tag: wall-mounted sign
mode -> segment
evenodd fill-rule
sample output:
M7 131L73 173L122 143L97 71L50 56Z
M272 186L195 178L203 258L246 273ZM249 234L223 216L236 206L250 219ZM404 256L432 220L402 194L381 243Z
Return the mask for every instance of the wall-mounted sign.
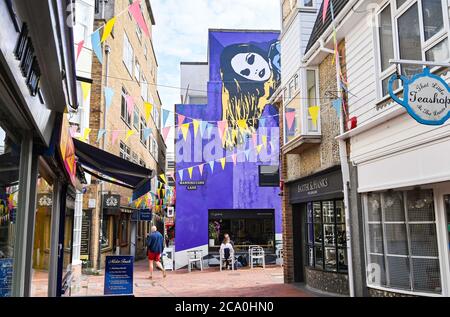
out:
M130 256L107 256L106 259L105 271L104 292L105 295L133 295L133 271L134 257Z
M92 209L96 207L96 199L89 199L88 202L88 208Z
M389 93L393 100L407 109L408 113L418 122L425 125L443 125L450 117L450 86L440 77L430 73L430 68L425 68L423 73L414 76L410 80L404 76L393 75L389 83ZM394 92L394 85L395 81L400 79L403 83L404 89L404 98L402 101Z
M139 217L140 221L151 221L152 219L152 211L148 209L143 209L145 210L140 210Z
M120 207L120 199L121 199L120 195L113 195L107 194L109 195L103 195L103 207L107 209L119 209Z
M198 188L198 186L203 186L205 185L205 181L182 181L178 183L180 184L178 185L185 186L186 186L186 189L189 190L197 190Z
M52 195L50 194L38 194L37 198L38 206L39 207L51 207L52 205Z

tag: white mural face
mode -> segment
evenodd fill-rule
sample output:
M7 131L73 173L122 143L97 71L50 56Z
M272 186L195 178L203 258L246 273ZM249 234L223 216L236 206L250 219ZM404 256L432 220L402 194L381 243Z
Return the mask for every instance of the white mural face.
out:
M231 65L234 71L241 76L248 80L253 81L267 81L271 76L271 70L269 65L267 61L260 55L256 53L239 53L233 57L231 61Z

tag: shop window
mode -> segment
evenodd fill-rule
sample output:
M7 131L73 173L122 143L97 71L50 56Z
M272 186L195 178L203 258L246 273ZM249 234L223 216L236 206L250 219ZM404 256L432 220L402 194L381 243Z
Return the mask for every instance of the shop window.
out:
M280 183L279 166L270 166L263 165L259 166L259 186L262 187L279 187Z
M128 245L128 221L129 223L128 215L126 214L121 214L119 225L119 232L120 246L124 246Z
M376 286L389 288L395 290L401 290L424 293L434 293L438 294L442 293L439 256L437 241L436 224L433 191L416 189L409 191L393 191L365 194L364 199L364 213L366 232L366 255L369 271L367 282L369 286Z
M306 252L307 266L325 271L345 273L348 271L346 233L345 218L343 200L333 201L313 202L307 204L305 239L306 243Z

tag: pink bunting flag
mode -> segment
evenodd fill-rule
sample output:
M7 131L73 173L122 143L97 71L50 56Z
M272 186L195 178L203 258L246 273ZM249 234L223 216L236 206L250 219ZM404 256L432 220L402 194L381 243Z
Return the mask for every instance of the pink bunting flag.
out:
M129 6L129 11L132 15L136 21L141 30L149 37L150 37L150 33L146 23L145 22L141 9L140 4L141 0L136 0L133 4Z
M72 138L74 138L76 134L78 129L77 126L71 126L70 129L70 134Z
M167 126L169 127L166 127L162 129L162 133L164 141L165 143L166 141L166 140L171 128L171 126Z
M201 176L203 173L204 164L198 166L200 174Z
M133 113L134 107L134 100L132 96L128 95L126 97L127 108L128 114L129 114L131 118Z
M178 126L180 126L184 123L185 117L184 115L178 114Z
M235 153L231 155L232 159L232 160L235 166L236 166L237 162L237 154Z
M227 120L217 121L219 131L219 135L221 139L223 139L224 133L228 126L228 124Z
M84 40L80 41L77 45L77 52L76 61L77 61L82 50L84 46L85 41Z
M119 134L120 131L115 130L115 131L112 132L112 144L114 145L118 138Z
M323 12L323 22L324 24L326 19L329 3L330 0L326 0L324 1Z
M288 130L291 130L295 119L295 115L296 115L295 111L291 112L288 112L285 114L287 123Z

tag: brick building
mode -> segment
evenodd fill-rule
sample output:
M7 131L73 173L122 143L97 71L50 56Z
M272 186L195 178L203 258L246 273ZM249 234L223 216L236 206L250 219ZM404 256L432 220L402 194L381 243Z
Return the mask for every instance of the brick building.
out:
M92 66L92 82L90 102L90 144L135 163L155 171L156 175L164 174L166 147L160 132L161 101L157 89L157 73L158 65L153 45L152 30L155 22L150 1L141 1L141 9L150 33L150 38L141 30L132 15L126 11L131 1L123 0L97 2L94 30L98 29L114 16L117 17L112 33L102 44L103 64L94 56ZM132 215L135 210L130 204L132 190L93 179L83 199L84 220L86 224L84 237L89 239L87 250L82 250L81 256L88 266L96 268L103 267L104 257L113 254L133 255L137 258L142 258L146 253L145 238L150 228L150 222L132 221ZM102 209L102 194L113 194L120 195L120 209L116 211ZM112 88L114 92L112 103L106 112L104 87ZM126 95L133 96L134 108L131 117L128 113ZM146 116L145 101L154 106L148 122ZM100 129L106 129L106 135L97 142L97 134ZM156 193L156 178L153 178L151 186L152 193ZM131 130L136 133L126 140L126 133ZM118 138L113 142L113 131L118 131ZM99 262L99 239L101 239L101 258ZM151 128L151 134L144 133ZM153 219L159 218L154 212Z

